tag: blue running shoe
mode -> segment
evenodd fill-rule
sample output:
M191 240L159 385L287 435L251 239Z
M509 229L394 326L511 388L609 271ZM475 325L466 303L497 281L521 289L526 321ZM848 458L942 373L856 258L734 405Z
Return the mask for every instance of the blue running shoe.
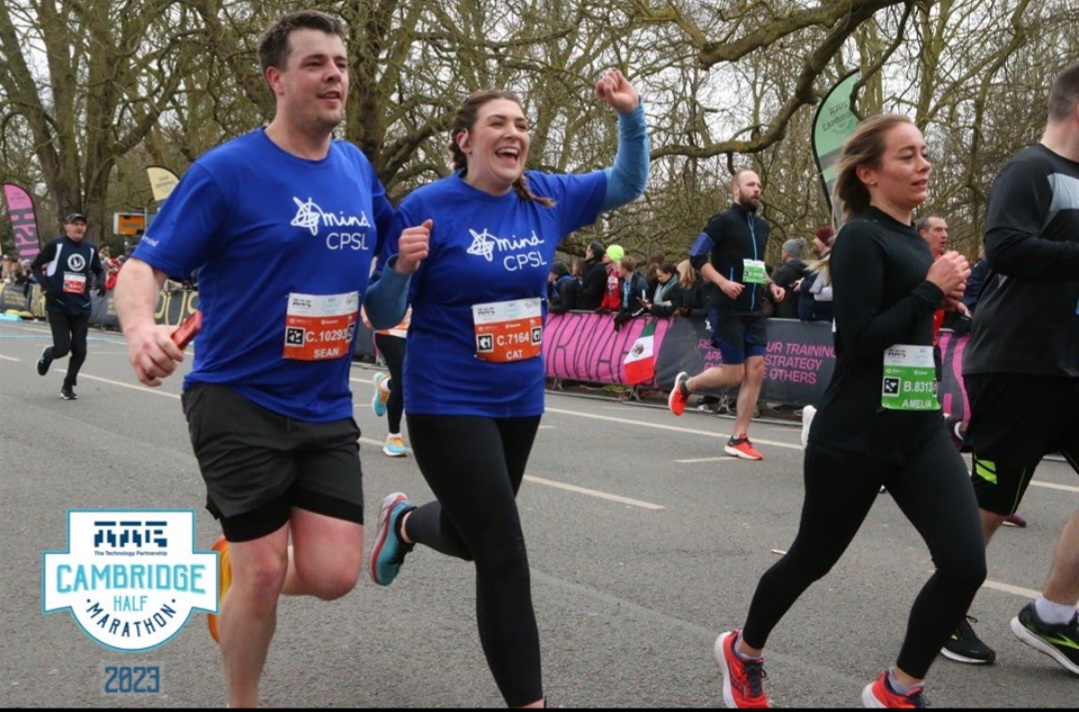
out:
M383 448L383 453L389 457L407 457L407 451L402 436L398 435L389 435Z
M388 586L398 574L405 556L413 548L399 538L397 530L397 521L400 515L414 508L409 502L405 494L398 492L387 496L381 505L375 542L371 552L369 568L372 580L379 585Z
M374 389L374 393L372 399L372 407L375 415L381 417L385 415L387 411L387 404L390 392L382 387L382 383L390 377L386 374L381 372L375 374L373 379Z

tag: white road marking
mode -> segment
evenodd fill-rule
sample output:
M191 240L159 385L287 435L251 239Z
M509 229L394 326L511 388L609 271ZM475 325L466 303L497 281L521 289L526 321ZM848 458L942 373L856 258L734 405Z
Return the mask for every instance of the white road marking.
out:
M1 355L0 354L0 359L15 362L21 362L21 359L18 358Z
M621 418L547 407L545 412L624 424L635 425L640 427L718 438L729 439L732 434L719 432L712 430L701 430ZM774 447L796 450L803 450L802 445L761 439L754 437L753 441L754 445L762 444Z
M548 486L594 497L650 510L658 510L665 509L664 506L590 489L537 477L530 475L525 475L524 480L534 483Z

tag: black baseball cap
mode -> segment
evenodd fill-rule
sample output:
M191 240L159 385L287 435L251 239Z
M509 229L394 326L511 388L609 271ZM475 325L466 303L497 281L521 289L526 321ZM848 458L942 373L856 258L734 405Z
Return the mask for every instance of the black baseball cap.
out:
M70 224L78 220L82 220L84 222L88 222L86 216L80 213L74 212L67 215L64 219L64 224Z

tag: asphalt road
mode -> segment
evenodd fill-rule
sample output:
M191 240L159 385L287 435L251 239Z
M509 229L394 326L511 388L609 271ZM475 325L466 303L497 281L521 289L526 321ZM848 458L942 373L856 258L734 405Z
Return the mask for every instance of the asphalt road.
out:
M794 538L802 499L800 431L790 424L756 423L750 432L765 461L743 462L721 454L732 420L694 412L675 419L665 408L552 393L519 499L528 544L548 700L555 707L722 707L719 677L710 653L717 633L741 623L758 579ZM91 330L90 354L79 380L79 401L58 398L66 362L58 361L43 379L33 366L49 338L45 324L0 322L0 542L7 567L0 579L0 705L7 707L223 707L226 701L218 654L199 612L173 640L147 653L116 653L86 636L67 611L42 615L42 551L67 549L67 510L82 508L190 508L197 511L197 547L207 550L221 531L208 512L179 401L181 378L173 377L157 390L139 386L129 368L122 336ZM473 572L470 565L417 548L391 588L376 587L364 573L356 590L338 602L284 598L262 688L262 704L277 707L498 707L503 705L483 659L475 629ZM926 548L887 495L882 495L849 551L831 573L807 592L773 633L767 653L768 689L776 707L858 707L861 688L895 659L911 602L933 568ZM1072 707L1079 680L1013 637L1007 623L1042 586L1059 529L1074 510L1079 482L1066 464L1044 462L1020 510L1030 523L1027 529L1003 529L990 546L989 579L971 609L984 640L998 651L997 665L965 667L938 657L926 691L934 707ZM389 459L379 451L387 426L369 408L372 368L356 364L352 376L367 493L368 547L382 496L399 489L420 503L431 495L411 458ZM160 694L105 694L106 665L159 665Z

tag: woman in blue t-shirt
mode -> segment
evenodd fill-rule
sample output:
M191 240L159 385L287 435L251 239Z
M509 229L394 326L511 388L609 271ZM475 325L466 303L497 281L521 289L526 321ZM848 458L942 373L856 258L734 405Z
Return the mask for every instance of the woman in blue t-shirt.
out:
M644 113L637 90L619 71L609 72L595 84L596 96L618 112L619 145L614 167L585 174L549 174L525 170L529 146L529 128L519 98L505 91L476 92L465 100L451 127L455 174L415 191L400 203L397 229L427 223L431 230L429 256L412 279L409 298L413 309L404 369L405 414L416 460L437 500L416 508L399 492L384 499L370 562L372 579L386 586L396 577L406 553L418 542L447 555L475 562L477 579L477 616L481 642L496 682L508 706L543 706L539 638L530 593L530 577L523 534L515 500L544 408L544 367L541 349L547 279L560 241L569 233L595 222L601 213L636 199L643 191L648 177L649 153ZM392 237L386 247L387 255L395 251Z

